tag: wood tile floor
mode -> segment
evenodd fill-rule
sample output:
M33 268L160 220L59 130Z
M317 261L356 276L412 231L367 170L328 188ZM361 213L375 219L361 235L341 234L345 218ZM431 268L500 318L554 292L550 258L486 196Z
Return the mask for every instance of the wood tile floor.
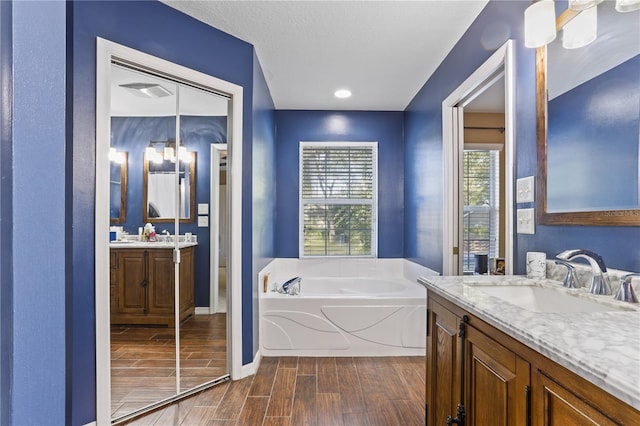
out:
M218 425L267 426L286 425L291 426L314 425L339 426L343 425L368 426L409 426L425 424L425 357L310 358L306 357L264 357L255 375L235 382L226 382L184 400L131 421L130 425Z
M159 400L175 395L176 391L175 333L173 328L113 326L111 332L112 417L117 417L127 414ZM186 390L226 374L226 313L210 315L195 315L180 326L181 389Z

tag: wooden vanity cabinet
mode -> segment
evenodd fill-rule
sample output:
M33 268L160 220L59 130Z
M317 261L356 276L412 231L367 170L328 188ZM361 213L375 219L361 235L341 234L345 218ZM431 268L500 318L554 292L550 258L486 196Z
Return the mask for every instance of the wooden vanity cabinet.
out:
M175 326L174 311L174 302L175 298L173 250L168 248L111 248L111 324L160 325L171 327ZM180 250L181 254L180 273L180 322L194 314L194 281L193 277L194 259L194 247L188 247Z
M587 425L640 425L640 412L607 392L521 343L433 292L429 292L428 303L426 402L427 425L446 425L448 416L458 418L458 404L462 403L465 415L465 425Z
M428 305L429 334L427 341L427 382L426 387L427 409L427 425L446 425L448 417L459 419L461 415L460 408L464 409L465 425L527 425L527 414L530 394L530 368L529 363L473 326L476 321L469 316L446 308L442 303L449 305L446 300L439 303L430 295Z

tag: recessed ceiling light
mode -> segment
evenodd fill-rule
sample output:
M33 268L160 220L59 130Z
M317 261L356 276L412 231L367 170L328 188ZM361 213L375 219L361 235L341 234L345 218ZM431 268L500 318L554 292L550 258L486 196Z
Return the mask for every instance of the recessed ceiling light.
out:
M351 96L351 91L346 89L340 89L336 91L335 90L334 96L338 98L347 98Z

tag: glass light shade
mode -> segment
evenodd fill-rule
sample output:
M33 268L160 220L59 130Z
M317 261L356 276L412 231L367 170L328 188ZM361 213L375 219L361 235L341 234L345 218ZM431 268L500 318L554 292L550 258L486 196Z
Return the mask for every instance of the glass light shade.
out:
M573 19L566 24L563 28L562 44L565 49L576 49L587 45L595 40L597 36L597 8L593 7L582 11Z
M555 39L556 35L556 25L555 6L553 0L541 0L529 6L525 11L525 23L524 27L525 33L525 46L531 48L537 48L549 43Z
M171 161L172 158L175 157L174 148L172 147L165 147L163 152L164 160Z
M180 146L178 150L178 156L179 160L185 163L190 163L191 161L191 156L187 150L185 146Z
M568 5L569 3L568 8L572 10L579 11L585 10L593 7L602 2L604 0L569 0Z
M124 164L124 156L122 152L118 152L115 148L111 147L110 146L109 153L109 157L110 161L120 164Z
M616 0L616 2L615 9L619 12L629 12L633 11L638 10L640 9L640 0Z

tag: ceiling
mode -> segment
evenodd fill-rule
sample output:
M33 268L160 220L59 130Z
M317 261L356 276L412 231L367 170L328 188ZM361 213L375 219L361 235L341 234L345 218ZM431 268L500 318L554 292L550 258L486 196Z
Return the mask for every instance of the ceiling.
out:
M216 1L162 0L166 4L212 26L247 42L254 46L277 110L278 109L346 110L404 110L413 98L486 5L487 0L357 1ZM340 88L348 88L354 94L348 99L336 99L332 93Z

